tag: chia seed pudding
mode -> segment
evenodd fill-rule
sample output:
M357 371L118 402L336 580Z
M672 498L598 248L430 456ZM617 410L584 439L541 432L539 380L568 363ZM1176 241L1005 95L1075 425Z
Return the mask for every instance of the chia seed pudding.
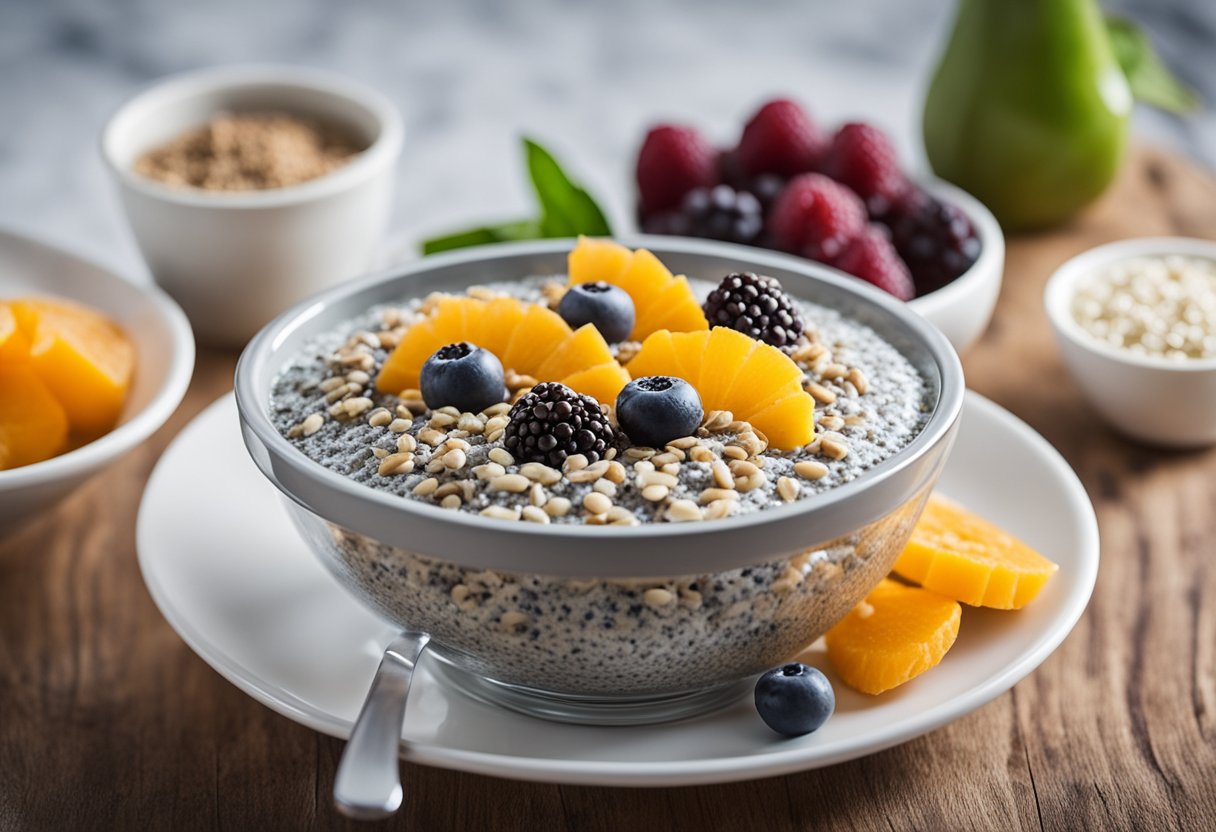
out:
M273 388L270 416L278 429L312 460L365 486L453 511L473 512L511 522L604 525L709 521L807 499L848 482L906 446L926 425L930 392L924 379L900 353L871 329L822 306L798 301L807 332L788 354L805 373L804 388L815 400L816 435L810 444L785 453L769 448L765 437L727 411L708 411L696 433L658 448L631 447L622 439L595 462L571 455L561 469L515 459L501 445L510 401L476 414L428 409L416 389L389 396L375 391L375 376L408 327L429 313L437 299L430 297L374 308L313 341L282 371ZM630 698L712 687L744 678L793 656L839 619L889 570L908 536L928 492L927 488L892 513L836 541L823 541L789 558L721 573L641 580L582 579L477 570L397 548L334 525L291 503L292 517L332 571L398 626L431 633L435 649L465 669L497 681L539 691ZM562 293L560 279L539 277L469 289L472 297L510 296L555 307ZM506 384L512 402L538 382L506 368ZM627 341L614 348L623 364L639 347ZM693 287L702 299L714 286L694 279Z

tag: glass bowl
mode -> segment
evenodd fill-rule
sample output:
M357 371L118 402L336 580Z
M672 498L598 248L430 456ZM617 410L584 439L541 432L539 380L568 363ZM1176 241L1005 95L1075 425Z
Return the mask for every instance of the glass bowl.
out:
M625 241L651 249L676 273L713 278L740 269L771 274L793 296L829 307L872 328L904 355L927 381L926 425L907 446L845 484L808 498L751 513L696 523L654 523L632 526L512 523L405 499L356 483L308 458L277 431L268 404L275 377L310 340L380 303L530 276L563 274L571 240L500 245L436 256L327 291L283 313L252 340L237 366L236 395L245 443L258 468L286 496L291 516L310 548L353 595L400 629L428 632L443 674L467 694L540 717L598 724L639 724L688 716L734 701L758 673L797 654L851 609L891 569L949 455L963 401L964 377L954 349L938 330L885 294L805 260L727 244L670 237L640 237Z

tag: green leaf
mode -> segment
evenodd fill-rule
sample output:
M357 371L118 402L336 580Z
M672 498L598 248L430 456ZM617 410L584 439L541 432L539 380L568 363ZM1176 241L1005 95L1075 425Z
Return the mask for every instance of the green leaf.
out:
M423 254L427 255L467 247L527 239L536 239L542 236L539 223L535 220L522 220L495 225L480 227L431 238L422 243Z
M1180 113L1192 111L1198 107L1199 102L1195 93L1175 77L1156 52L1146 35L1133 21L1115 16L1107 16L1106 25L1113 51L1128 81L1133 95L1137 100L1171 112Z
M603 212L592 197L581 187L571 181L551 154L537 143L525 137L523 141L529 174L541 208L540 226L545 237L568 237L583 234L591 236L607 236L611 234L610 227Z
M611 230L603 212L590 195L580 186L571 181L550 153L534 141L524 138L525 155L529 173L540 207L540 217L495 225L482 226L429 239L421 243L424 255L466 247L520 240L577 236L583 234L590 236L611 236Z

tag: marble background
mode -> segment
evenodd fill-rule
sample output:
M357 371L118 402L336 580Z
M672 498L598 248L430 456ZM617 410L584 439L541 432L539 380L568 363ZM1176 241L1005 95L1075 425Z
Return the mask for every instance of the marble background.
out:
M647 124L660 119L693 121L722 143L733 141L744 117L771 93L788 93L803 100L823 122L862 117L890 129L909 165L920 166L918 102L951 18L952 3L941 0L821 0L550 2L391 2L387 0L218 0L206 3L159 0L0 0L0 223L76 249L140 280L146 275L96 151L96 135L111 110L157 76L221 62L279 62L320 66L366 81L390 95L404 113L408 133L399 176L394 232L402 240L480 220L509 218L529 209L516 137L523 132L542 140L605 202L618 227L629 227L631 156ZM1216 103L1216 3L1211 0L1111 0L1104 5L1138 18L1181 76ZM1211 111L1183 120L1141 108L1134 126L1140 137L1169 144L1216 167L1216 120Z

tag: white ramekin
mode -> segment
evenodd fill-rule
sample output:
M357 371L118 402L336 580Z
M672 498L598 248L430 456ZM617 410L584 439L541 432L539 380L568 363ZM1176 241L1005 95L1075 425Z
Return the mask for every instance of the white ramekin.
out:
M118 184L126 215L142 253L156 281L178 300L191 320L201 342L219 346L239 346L282 309L303 298L364 271L381 237L391 209L395 165L402 146L403 129L399 113L387 98L362 85L316 70L279 66L240 66L205 69L161 80L122 105L107 122L100 139L102 156ZM280 111L310 117L342 127L367 143L367 148L334 172L298 185L252 192L216 192L170 187L134 172L133 164L140 155L223 111Z
M1189 238L1146 238L1121 241L1093 248L1065 262L1053 275L1045 288L1045 308L1064 361L1079 387L1099 414L1117 431L1146 444L1174 447L1197 447L1216 443L1216 359L1189 359L1183 361L1140 355L1103 343L1085 331L1075 319L1070 308L1079 281L1107 266L1134 258L1179 255L1216 260L1216 242Z

